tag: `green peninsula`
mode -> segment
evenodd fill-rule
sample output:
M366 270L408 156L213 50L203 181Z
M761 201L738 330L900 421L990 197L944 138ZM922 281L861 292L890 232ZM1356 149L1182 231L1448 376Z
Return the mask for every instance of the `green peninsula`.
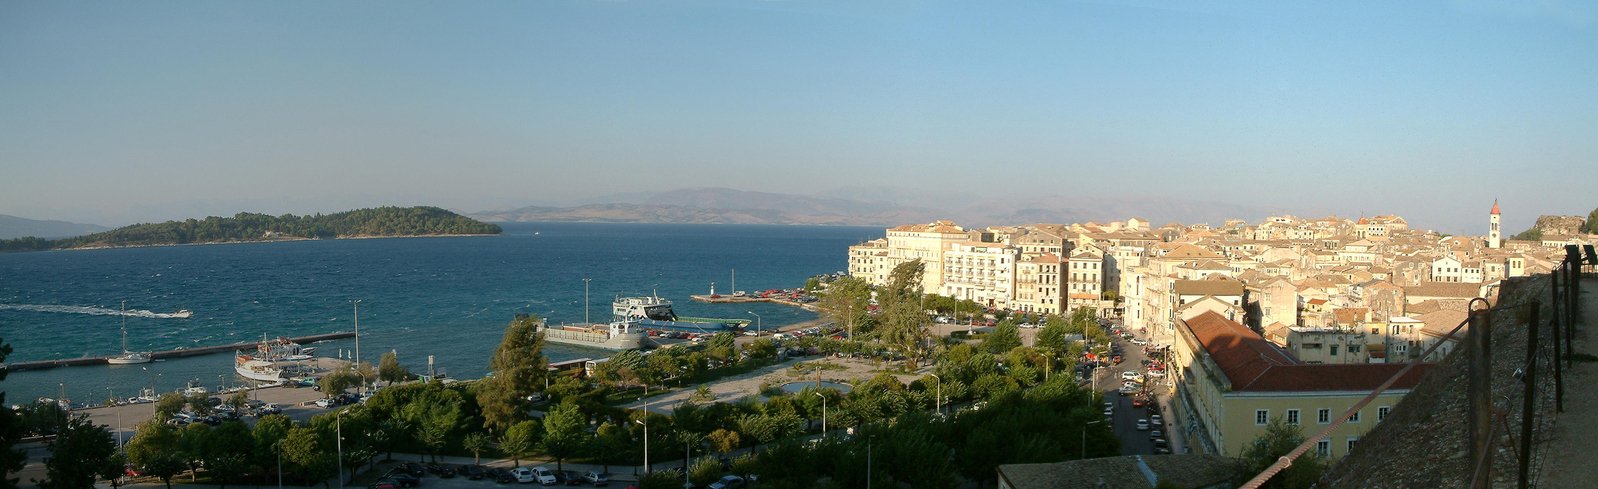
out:
M98 233L52 240L33 237L0 240L0 252L92 248L317 239L458 235L493 235L502 232L499 226L477 221L437 207L380 207L329 214L272 216L252 213L239 213L232 217L212 217L155 223L136 224Z

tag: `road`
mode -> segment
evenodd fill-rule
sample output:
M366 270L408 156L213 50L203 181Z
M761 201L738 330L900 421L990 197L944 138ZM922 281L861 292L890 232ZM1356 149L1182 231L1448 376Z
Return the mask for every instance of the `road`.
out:
M1123 455L1154 454L1154 448L1150 433L1158 428L1171 443L1172 450L1180 450L1178 441L1174 440L1169 425L1147 430L1136 429L1137 420L1148 419L1152 413L1146 408L1133 408L1133 397L1119 394L1122 373L1128 371L1143 371L1142 361L1148 358L1143 352L1143 347L1117 337L1114 342L1120 346L1124 360L1122 364L1099 369L1094 373L1097 377L1096 388L1104 393L1105 401L1113 403L1112 430L1121 442ZM1161 411L1168 411L1168 387L1163 384L1164 378L1147 378L1153 383L1145 385L1156 397ZM1161 414L1168 423L1171 418L1168 414Z

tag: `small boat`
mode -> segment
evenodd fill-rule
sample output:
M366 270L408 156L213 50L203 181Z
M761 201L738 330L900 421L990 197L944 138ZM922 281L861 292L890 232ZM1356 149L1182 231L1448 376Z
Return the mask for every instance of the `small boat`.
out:
M263 341L259 343L255 352L250 353L235 351L235 372L245 378L267 382L277 382L283 380L286 368L278 363L310 359L310 350L290 341L286 338L279 338L275 340L266 340L263 335Z
M200 379L193 379L188 382L187 386L184 392L187 395L204 395L208 393L208 391L201 383Z
M128 350L127 338L125 306L125 300L122 303L122 327L121 327L123 351L121 355L108 358L107 363L113 365L123 365L148 363L152 361L152 357L151 352L134 352Z

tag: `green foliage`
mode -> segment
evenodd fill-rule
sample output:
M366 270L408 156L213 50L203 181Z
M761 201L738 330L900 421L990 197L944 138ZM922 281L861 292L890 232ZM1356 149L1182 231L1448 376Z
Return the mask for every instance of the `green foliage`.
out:
M1069 343L1066 338L1068 334L1069 323L1058 316L1051 315L1046 320L1043 326L1036 336L1035 344L1038 348L1056 352L1064 352L1069 348Z
M1582 227L1582 232L1589 234L1598 234L1598 208L1596 208L1591 212L1590 212Z
M160 396L156 402L155 409L156 419L163 422L171 418L177 413L182 411L187 401L182 394L175 392L169 392Z
M492 376L480 382L476 394L478 404L482 407L485 426L493 430L504 430L514 424L527 418L531 402L528 397L542 389L547 374L547 360L541 353L544 342L543 334L536 332L535 327L541 320L535 316L519 315L507 325L502 341L494 353L489 366Z
M481 464L480 460L481 454L492 449L494 445L493 439L483 432L475 432L466 435L462 441L462 448L473 454L474 458L474 464L479 465Z
M285 415L279 414L274 414L261 417L257 421L251 433L253 449L256 464L264 467L273 465L279 452L281 442L293 426L293 421Z
M27 461L25 452L13 449L26 433L20 418L5 402L6 389L0 388L0 489L16 489L18 480L8 476L21 470ZM12 353L13 349L9 344L0 339L0 365ZM8 369L0 368L0 382L5 379L8 373Z
M719 462L716 458L708 456L703 456L694 460L690 467L689 474L690 479L696 487L703 487L719 479L721 475L721 468Z
M318 380L318 385L324 395L329 396L333 396L342 393L348 389L360 385L362 380L361 377L351 370L341 368L328 373Z
M871 330L871 317L868 312L871 289L869 283L861 279L845 276L831 282L816 304L823 316L829 320L848 329L852 328L855 333L863 333Z
M65 411L56 402L35 401L21 406L16 412L19 427L24 435L46 435L55 433L65 425L68 419Z
M1237 461L1240 467L1239 476L1241 480L1262 472L1305 440L1300 426L1287 424L1285 419L1279 417L1270 420L1266 432L1247 446ZM1326 468L1326 463L1315 452L1307 452L1295 460L1292 464L1261 486L1268 489L1295 489L1312 487Z
M322 436L313 428L302 426L297 426L289 430L282 444L284 462L291 465L303 480L323 480L335 475L337 464L334 451L324 445Z
M51 241L32 237L0 241L0 251L32 251L50 249L66 249L93 246L139 246L247 241L273 239L314 238L325 239L350 236L400 236L456 234L498 234L502 231L497 225L482 223L437 207L380 207L323 215L297 216L290 214L275 217L263 214L239 213L231 218L209 217L202 220L191 219L150 224L137 224L99 233Z
M575 456L583 452L591 438L586 430L587 419L575 402L563 402L547 413L543 421L545 435L543 446L547 454L557 460L557 469L563 469L563 460Z
M1508 239L1516 240L1533 241L1541 241L1542 237L1542 230L1534 225L1534 226L1526 230L1512 236ZM1589 217L1588 224L1589 225L1593 222Z
M187 464L181 455L179 432L158 417L149 420L139 425L133 437L125 446L129 461L141 468L146 473L161 479L170 488L171 478L187 468Z
M212 480L222 487L241 478L249 468L254 457L252 450L254 442L249 428L242 421L228 421L211 430L204 444L206 448L198 455Z
M517 468L521 459L529 455L537 442L542 425L538 421L526 420L513 425L500 437L499 448L504 454L512 457Z
M106 466L113 464L113 456L116 452L116 445L110 433L89 421L87 415L79 415L70 419L49 445L50 456L45 459L46 480L39 485L42 489L69 489L92 488L99 475L106 472Z
M412 377L412 374L403 366L397 361L397 353L391 350L382 354L379 361L378 372L378 378L390 385L408 380Z
M994 354L999 354L1007 352L1014 348L1021 346L1021 341L1017 325L1009 319L996 325L993 334L987 336L982 343L983 349Z

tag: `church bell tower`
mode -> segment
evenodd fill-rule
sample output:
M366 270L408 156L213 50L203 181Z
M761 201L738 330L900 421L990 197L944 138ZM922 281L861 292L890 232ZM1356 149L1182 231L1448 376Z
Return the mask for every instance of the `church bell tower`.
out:
M1490 227L1487 242L1488 248L1497 249L1501 247L1501 220L1500 210L1496 198L1490 213Z

